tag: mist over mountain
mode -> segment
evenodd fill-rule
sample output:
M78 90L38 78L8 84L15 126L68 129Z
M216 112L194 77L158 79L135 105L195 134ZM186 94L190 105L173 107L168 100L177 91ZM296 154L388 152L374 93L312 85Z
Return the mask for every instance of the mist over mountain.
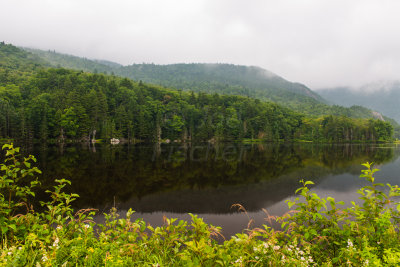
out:
M361 105L377 111L396 120L398 122L400 122L400 107L399 103L400 99L400 81L385 82L381 82L371 83L358 88L342 87L317 90L319 94L332 103L348 107L354 105Z
M121 65L117 63L112 62L103 60L93 60L76 56L59 53L53 50L47 50L47 51L36 49L21 47L26 51L27 51L54 67L60 67L81 70L91 72L112 73L114 69L120 67Z

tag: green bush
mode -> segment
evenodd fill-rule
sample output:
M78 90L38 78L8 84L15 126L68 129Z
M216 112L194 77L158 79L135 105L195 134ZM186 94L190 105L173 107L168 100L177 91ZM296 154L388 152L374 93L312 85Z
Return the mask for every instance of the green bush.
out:
M322 265L327 266L347 265L396 266L400 261L400 245L399 237L400 205L394 201L400 194L400 187L375 183L374 174L378 170L372 168L372 164L366 163L361 176L370 183L358 191L363 204L359 205L353 202L349 208L342 208L343 203L329 197L323 199L309 189L311 181L301 181L302 185L296 192L299 197L288 201L290 212L276 219L281 225L281 232L266 225L261 228L247 229L222 243L217 241L222 228L207 224L201 218L191 214L191 222L181 220L164 218L164 224L159 227L152 227L141 219L131 220L133 211L129 210L123 219L115 208L105 215L105 224L97 224L91 220L95 210L88 209L75 212L71 207L71 202L78 198L77 194L67 194L62 189L71 182L65 179L57 180L53 191L47 191L51 196L51 201L42 204L45 209L41 212L35 212L29 203L30 197L34 197L34 189L38 182L34 175L41 172L29 163L36 161L34 157L22 158L18 155L19 149L10 144L2 146L6 153L6 160L0 166L1 174L0 179L1 248L0 266L133 266L137 265L154 266L306 266Z

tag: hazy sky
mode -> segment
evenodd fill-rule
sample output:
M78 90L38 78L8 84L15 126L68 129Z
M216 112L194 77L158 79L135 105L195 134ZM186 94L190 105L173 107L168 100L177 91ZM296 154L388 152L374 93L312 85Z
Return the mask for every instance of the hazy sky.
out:
M91 58L105 59L125 64L152 62L157 64L203 62L213 62L249 65L256 65L267 69L290 80L303 83L314 89L325 87L348 85L354 86L379 80L400 80L400 1L396 0L273 0L173 0L106 0L0 0L0 41L17 45L45 49Z

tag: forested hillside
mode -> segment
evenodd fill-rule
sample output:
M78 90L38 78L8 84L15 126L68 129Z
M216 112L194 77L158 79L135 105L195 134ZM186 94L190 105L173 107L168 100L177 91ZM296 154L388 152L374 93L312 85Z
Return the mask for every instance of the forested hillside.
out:
M114 68L118 68L123 66L117 63L106 61L100 61L92 60L75 56L58 53L48 50L49 51L38 50L40 49L22 48L27 51L30 52L49 64L54 67L61 67L70 69L81 70L88 72L96 73L98 72L106 74L113 74Z
M27 53L24 51L10 44L6 44L3 42L0 43L0 84L12 83L16 83L21 80L32 74L37 70L45 67L52 66L50 64L36 55L31 53Z
M302 84L290 82L268 71L258 67L241 66L229 64L178 64L166 65L144 64L136 64L128 66L123 66L117 63L107 61L91 60L70 55L57 53L54 51L44 51L36 49L24 48L28 51L34 53L54 66L58 66L92 72L101 72L105 74L109 74L113 73L136 80L178 89L199 92L232 94L248 96L271 100L275 102L285 102L292 101L299 102L307 100L313 102L309 98L322 102L324 101L320 96Z
M392 139L393 128L390 123L378 120L355 119L342 116L331 116L309 117L274 103L248 97L178 91L114 76L88 73L60 68L56 69L41 67L41 61L22 60L35 56L9 45L1 44L0 49L2 57L0 62L9 62L0 66L3 79L0 85L0 136L14 138L28 141L37 140L58 139L87 140L97 138L107 139L114 137L132 140L157 141L162 139L203 140L217 139L224 140L239 140L245 138L260 139L268 141L292 141L297 139L315 141L343 142L350 141L384 141ZM17 79L10 79L19 75L22 70L30 75L22 75Z
M378 118L374 112L366 108L359 106L347 108L337 105L331 105L317 94L302 84L290 82L262 68L242 66L227 64L174 64L170 65L134 64L126 67L114 62L87 59L69 55L57 53L53 51L45 51L34 49L27 49L55 67L61 67L87 71L94 73L114 74L120 76L130 78L137 81L141 81L179 90L199 92L214 93L245 96L259 99L263 101L274 102L298 112L315 117L323 115L346 116L354 118ZM396 122L394 127L399 128Z
M213 93L233 94L247 96L275 102L283 102L288 104L292 102L302 102L317 103L324 100L302 84L288 82L282 78L268 71L258 67L253 67L225 64L178 64L166 65L144 64L135 64L118 69L118 74L127 77L152 83L184 90L189 90Z

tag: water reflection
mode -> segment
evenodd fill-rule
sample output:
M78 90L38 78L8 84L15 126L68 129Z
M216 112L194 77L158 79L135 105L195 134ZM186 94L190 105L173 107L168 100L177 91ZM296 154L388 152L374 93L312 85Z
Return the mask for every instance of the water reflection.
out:
M265 216L261 209L266 208L273 214L281 214L286 210L284 200L291 197L298 186L299 179L304 178L315 181L315 188L319 193L354 199L356 189L362 185L362 180L358 178L361 168L360 164L367 161L374 162L383 167L383 172L377 174L386 177L385 182L398 183L397 174L400 170L398 159L400 151L394 146L365 145L265 144L250 145L221 143L215 144L176 144L98 145L37 146L25 149L26 153L32 153L36 155L43 173L42 181L43 191L52 186L54 178L69 178L72 182L71 190L81 196L75 204L77 208L93 207L105 211L115 204L121 210L132 208L141 216L153 224L162 224L162 215L185 218L187 212L199 214L213 224L223 226L228 234L238 231L247 225L247 217L238 214L229 207L235 203L241 203L260 224ZM45 193L40 193L38 198L45 198Z

